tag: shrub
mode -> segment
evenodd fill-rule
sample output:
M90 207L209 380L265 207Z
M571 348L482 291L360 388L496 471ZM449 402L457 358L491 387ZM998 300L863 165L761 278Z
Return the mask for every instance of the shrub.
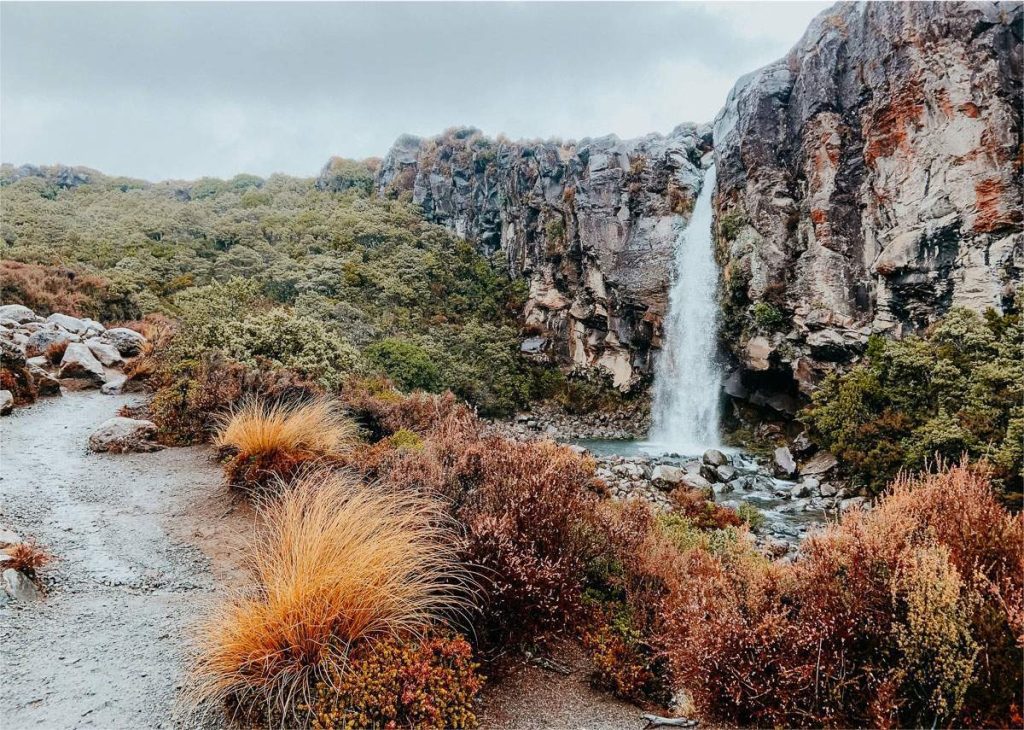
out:
M38 571L52 561L52 557L48 552L33 541L18 543L6 549L7 559L3 564L4 569L11 568L24 574L34 581L38 581Z
M67 268L5 260L0 263L0 301L7 303L19 303L28 307L38 314L44 316L57 312L79 317L89 317L104 321L112 321L135 318L139 315L137 306L126 292L119 291L105 278L92 274L73 271Z
M336 460L357 441L355 426L339 412L336 404L324 399L286 403L282 402L270 403L251 398L223 417L214 444L230 457L225 468L229 483L240 488L259 488L282 480L287 481L305 466L317 461Z
M759 509L748 502L742 502L738 507L736 511L738 516L752 531L757 532L764 527L766 519L764 515Z
M406 641L390 638L364 643L351 653L345 670L329 683L318 682L314 700L310 708L313 729L406 727L445 730L449 728L469 728L477 726L472 704L483 683L483 678L477 673L478 665L472 661L472 646L462 637L441 635Z
M46 347L45 357L48 362L53 365L59 364L62 360L66 350L71 340L61 340L52 343Z
M721 217L719 221L719 231L721 236L727 241L733 241L742 229L748 222L742 212L738 210L729 213Z
M958 467L919 477L901 477L873 511L852 511L839 523L809 537L794 564L773 564L745 550L716 556L702 549L684 553L685 567L665 604L665 623L661 638L675 677L691 692L700 710L717 721L744 726L862 726L979 725L1011 723L1021 702L1024 624L1024 521L999 506L984 471Z
M606 624L584 634L583 644L594 665L592 680L594 686L625 699L643 701L664 693L662 688L658 686L658 678L653 669L650 652L642 642L640 633L621 620L614 623Z
M751 312L755 326L760 330L771 332L785 328L788 324L788 319L784 312L774 305L768 302L760 301L754 304Z
M249 548L253 583L247 590L223 599L199 625L197 655L191 678L190 697L197 704L231 701L241 708L259 708L281 718L291 718L317 681L328 683L345 674L349 649L374 639L404 639L421 634L463 607L465 575L458 565L453 538L437 505L422 497L362 487L343 474L321 471L308 474L278 495L259 504L264 527Z
M364 353L368 361L390 378L402 389L406 391L420 390L433 391L437 389L440 379L438 368L429 354L422 348L405 340L386 339L369 345Z
M1021 328L1018 315L982 317L965 309L954 309L922 337L909 337L899 341L871 340L867 361L842 374L827 377L801 416L824 446L836 454L845 471L878 492L902 469L919 470L938 456L958 460L962 454L990 459L996 468L994 476L999 485L1019 489L1022 485L1022 460L1014 424L1024 397L1024 364L1020 356Z

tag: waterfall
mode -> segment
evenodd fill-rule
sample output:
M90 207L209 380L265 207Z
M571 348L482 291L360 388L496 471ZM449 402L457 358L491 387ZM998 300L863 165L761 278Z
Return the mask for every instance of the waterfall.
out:
M681 233L676 245L675 276L670 292L668 313L664 323L661 353L656 364L652 413L651 445L662 451L694 454L719 443L718 410L721 381L720 371L715 361L718 310L717 293L718 270L714 258L712 235L712 197L715 186L715 169L713 165L707 171L689 223Z

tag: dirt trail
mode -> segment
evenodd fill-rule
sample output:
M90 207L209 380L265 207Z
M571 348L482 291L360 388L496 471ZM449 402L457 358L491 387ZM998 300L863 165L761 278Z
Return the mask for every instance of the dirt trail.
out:
M0 525L37 540L58 558L47 572L48 595L43 603L28 605L9 602L0 609L0 655L3 664L0 697L0 725L6 730L27 727L64 728L79 727L130 728L170 726L183 677L184 639L189 624L216 587L235 582L239 574L240 547L253 517L244 503L236 504L222 485L220 470L204 448L176 448L150 454L106 455L87 451L88 436L99 424L138 396L109 396L87 391L46 399L3 419L0 458Z

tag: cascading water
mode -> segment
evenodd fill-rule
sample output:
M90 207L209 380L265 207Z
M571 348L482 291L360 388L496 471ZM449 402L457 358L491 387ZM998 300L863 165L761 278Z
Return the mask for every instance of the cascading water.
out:
M712 235L712 196L715 186L715 169L713 165L707 171L690 220L677 242L674 281L671 289L660 357L656 365L650 446L664 452L695 454L719 442L718 410L721 381L720 370L715 361L718 310L717 293L718 270L714 259Z

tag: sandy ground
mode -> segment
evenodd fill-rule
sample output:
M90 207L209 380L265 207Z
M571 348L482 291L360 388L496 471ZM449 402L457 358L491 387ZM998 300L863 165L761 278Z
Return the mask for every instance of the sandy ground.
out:
M87 451L87 438L97 425L138 396L108 396L92 391L45 399L2 420L0 456L0 524L45 546L57 559L46 571L47 596L44 602L28 605L9 602L0 609L0 725L3 729L96 727L103 728L167 727L173 725L183 674L188 627L218 586L234 583L239 577L240 546L252 524L252 513L244 503L235 504L206 448L175 448L149 454L103 455Z

